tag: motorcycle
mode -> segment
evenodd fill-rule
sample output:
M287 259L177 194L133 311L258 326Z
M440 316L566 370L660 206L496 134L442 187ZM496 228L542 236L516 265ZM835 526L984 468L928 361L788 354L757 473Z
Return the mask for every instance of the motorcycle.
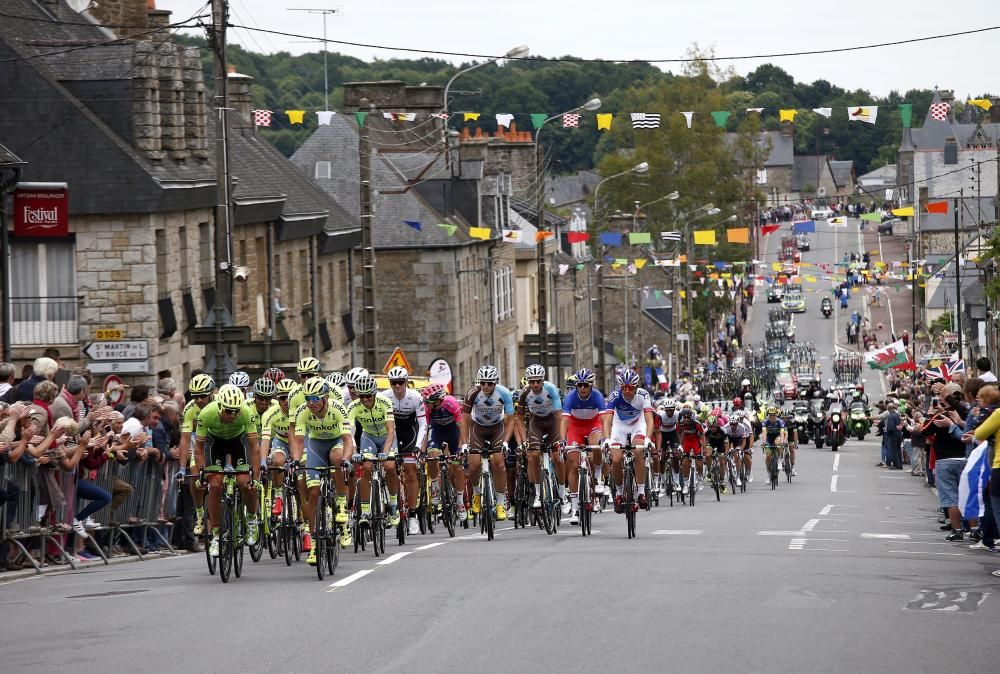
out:
M824 434L823 430L825 421L825 417L824 404L822 399L812 399L810 403L808 418L808 431L809 437L813 438L817 449L822 448L824 443Z
M845 443L847 430L843 417L842 410L839 406L831 409L830 416L827 423L826 434L826 442L830 445L831 451L838 451L838 447Z
M793 410L793 414L792 421L797 434L799 444L804 444L809 442L809 410L803 405L796 405Z
M857 437L858 440L864 440L865 435L870 431L871 423L868 411L863 402L855 402L851 404L848 414L847 429L849 435Z
M821 305L821 311L824 317L824 318L828 318L832 315L833 309L833 304L829 298L823 298Z

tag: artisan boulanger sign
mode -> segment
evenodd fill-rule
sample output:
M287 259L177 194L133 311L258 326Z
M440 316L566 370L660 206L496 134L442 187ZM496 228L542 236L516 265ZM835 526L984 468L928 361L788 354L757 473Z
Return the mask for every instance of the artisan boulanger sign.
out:
M22 237L60 237L68 235L68 189L64 183L20 183L13 193L13 234Z

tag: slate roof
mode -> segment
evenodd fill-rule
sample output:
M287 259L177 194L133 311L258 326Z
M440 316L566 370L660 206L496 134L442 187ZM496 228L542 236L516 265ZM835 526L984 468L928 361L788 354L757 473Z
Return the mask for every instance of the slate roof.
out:
M20 166L26 163L18 157L6 147L0 143L0 167Z
M765 131L760 133L759 143L765 143L770 138L771 146L770 154L762 166L769 168L783 166L792 167L794 159L794 142L792 137L786 135L780 131ZM726 133L723 137L728 144L734 145L741 134L733 133Z
M572 204L581 204L583 210L589 213L589 207L587 203L597 184L601 181L602 177L590 170L581 170L575 174L554 176L548 179L545 184L547 203L552 203L557 207Z
M895 186L897 178L897 168L895 164L891 164L873 170L858 177L857 182L861 185L877 187L882 186Z
M829 175L828 159L826 155L794 156L790 189L794 191L802 191L806 185L811 185L814 189L823 183L823 179ZM817 170L820 174L817 182Z
M903 129L904 146L907 140L915 148L919 150L942 150L948 138L954 137L959 147L965 147L970 139L976 132L978 124L955 123L950 120L936 120L930 117L928 107L922 128ZM1000 123L985 123L981 125L987 138L991 139L994 147L998 145L1000 138ZM936 92L931 104L941 102L940 96ZM906 150L910 148L900 146Z
M829 160L829 167L835 184L839 187L851 185L851 181L853 172L853 160Z
M410 153L377 153L371 162L375 212L373 240L376 248L449 247L479 242L468 237L469 222L458 213L447 217L431 206L416 188L397 194L387 194L383 192L402 190L406 186L408 177L416 179L423 169L422 180L440 179L446 175L443 162L435 159L435 151L427 151L426 142L424 148L414 144ZM320 125L290 159L306 176L314 176L316 161L331 161L331 178L314 178L315 184L340 203L354 221L360 221L360 184L358 127L353 116L335 114L329 125ZM451 237L438 223L459 224L459 230ZM401 132L398 142L379 137L383 143L397 142L406 144L412 136L408 132ZM422 223L422 230L418 231L406 224L404 219ZM381 129L384 121L371 115L369 123Z

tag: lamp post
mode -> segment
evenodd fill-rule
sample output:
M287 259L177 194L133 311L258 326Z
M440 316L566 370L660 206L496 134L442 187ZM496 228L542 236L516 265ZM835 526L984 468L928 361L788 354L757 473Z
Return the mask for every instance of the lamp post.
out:
M691 254L690 225L700 218L716 215L721 211L712 204L708 203L694 210L683 213L679 219L684 227L685 254L684 275L684 283L686 295L686 326L687 334L686 353L687 369L689 373L693 370L692 347L693 338L692 319L692 297L689 262ZM700 211L706 212L688 220L689 216Z
M598 304L598 318L600 338L600 343L598 349L598 374L601 388L604 389L606 369L605 338L605 321L603 295L604 265L602 258L599 254L595 256L599 261L597 270L598 274L597 290ZM599 196L601 187L610 180L630 174L643 174L649 171L649 163L642 162L631 168L604 178L595 186L594 197L594 209L595 231L599 228L601 220ZM594 251L600 254L601 248L599 240L594 240Z
M539 353L541 364L547 369L549 365L547 336L548 328L547 275L545 255L545 240L539 236L545 229L545 203L544 174L540 160L540 135L546 123L553 120L581 110L593 111L602 107L600 98L594 98L579 106L559 114L548 117L537 128L535 138L535 157L537 204L536 247L538 323Z
M654 204L664 201L676 201L680 196L679 192L675 190L670 193L646 203L640 205L638 201L635 202L636 206L633 215L633 232L638 230L638 216L644 209ZM629 335L628 309L630 298L630 293L628 279L626 277L626 300L625 309L626 313L625 336L625 343L626 361L629 348ZM637 294L637 300L639 312L638 321L640 350L642 346L642 321L641 300ZM641 283L637 290L642 290Z

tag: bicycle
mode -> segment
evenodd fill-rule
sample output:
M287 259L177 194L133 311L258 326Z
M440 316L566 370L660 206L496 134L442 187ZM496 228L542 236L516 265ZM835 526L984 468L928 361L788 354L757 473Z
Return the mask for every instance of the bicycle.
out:
M493 540L496 520L496 494L490 461L490 456L500 452L504 449L494 449L491 441L487 441L481 449L470 449L469 453L479 454L482 458L482 465L479 482L481 511L479 517L480 533L486 535L488 540Z
M292 461L285 468L285 479L283 489L283 508L276 528L278 533L279 545L287 566L291 565L293 557L295 561L299 561L301 553L301 535L300 522L298 518L299 496L297 487L298 469L296 462Z
M695 496L700 486L702 477L697 469L697 463L696 456L689 452L684 452L683 458L689 460L689 466L688 475L681 475L682 486L686 481L688 484L688 492L686 496L687 505L691 507L695 506ZM682 489L681 498L683 504L686 499Z
M623 454L623 480L622 502L626 518L628 539L636 538L636 513L639 507L636 497L636 482L634 468L634 457L632 451L631 436L627 436L625 445L621 447Z
M541 506L536 514L536 520L549 536L556 533L561 520L561 505L562 501L559 495L555 472L551 457L552 446L548 442L548 436L544 435L541 439L538 449L541 453L540 460L541 464L540 468L541 474L540 484L542 493L538 495Z
M426 461L433 460L438 460L438 457L428 457L418 460L417 476L418 494L416 512L419 529L421 534L434 533L435 519L436 515L433 508L432 491L432 481L428 478L426 468Z
M731 493L735 494L738 488L737 484L738 470L737 472L734 456L734 450L730 449L726 454L728 480L731 489ZM739 482L740 488L742 488L743 483L741 479Z
M385 550L385 526L388 497L382 473L382 463L387 459L387 455L383 453L376 455L367 452L362 454L356 454L351 458L355 468L354 498L351 507L352 516L350 524L352 529L354 552L365 551L367 542L371 542L374 554L378 558ZM361 464L370 461L373 465L370 481L370 509L366 519L362 507L361 487L363 476Z
M281 546L282 541L279 529L280 518L273 515L272 511L274 499L274 481L270 474L278 472L284 474L285 470L281 467L268 466L267 471L262 474L262 486L260 498L263 535L269 555L272 560L283 554Z
M596 482L590 463L590 450L599 449L600 445L572 446L569 451L574 449L580 452L581 456L579 470L578 493L579 525L583 536L591 535L592 516L595 505L594 495L596 490Z
M652 475L652 462L650 446L646 445L643 450L645 471L644 482L645 492L647 496L646 511L650 511L653 505L659 506L659 485L654 485Z
M246 524L241 492L237 483L237 475L241 473L249 473L249 467L243 466L238 470L228 463L222 471L208 471L222 473L223 477L221 505L222 510L219 525L219 552L217 563L220 578L223 583L228 583L233 572L238 579L242 575L243 561L243 552L245 540ZM203 468L201 475L202 484L207 482L204 476L206 472Z
M777 446L766 442L763 446L766 456L766 463L771 489L773 490L777 489L779 469L778 459L776 454Z
M445 468L446 464L460 464L459 457L445 457L438 455L428 455L426 461L437 461L441 467L438 475L441 481L440 496L441 494L440 517L448 532L450 538L454 538L458 517L457 500L456 491L451 483L450 476ZM428 451L441 451L432 448ZM433 526L429 529L433 534ZM430 516L430 520L435 519Z
M313 469L319 474L320 483L316 509L316 520L312 540L316 556L316 568L318 579L323 581L324 573L333 574L339 562L340 543L339 545L340 526L336 524L336 515L338 511L336 488L332 475L338 468L331 466L321 466Z
M396 460L396 469L398 477L398 485L397 504L399 520L396 526L396 536L399 547L404 545L408 531L407 527L409 522L410 512L408 505L408 498L406 493L405 480L403 477L403 462L401 457Z
M679 456L677 453L677 444L670 447L661 447L661 474L662 486L668 498L670 507L674 506L675 493L677 486L674 482L673 460Z
M529 527L528 515L533 499L533 486L530 481L528 475L526 448L526 443L522 443L517 449L517 464L512 502L514 509L514 529Z
M791 453L790 454L791 446L787 443L786 443L783 450L781 466L786 475L787 482L792 483L792 476Z
M721 453L717 450L712 450L708 458L707 474L712 487L718 501L721 501L721 492L724 487L724 483L721 477L721 470L719 464Z

